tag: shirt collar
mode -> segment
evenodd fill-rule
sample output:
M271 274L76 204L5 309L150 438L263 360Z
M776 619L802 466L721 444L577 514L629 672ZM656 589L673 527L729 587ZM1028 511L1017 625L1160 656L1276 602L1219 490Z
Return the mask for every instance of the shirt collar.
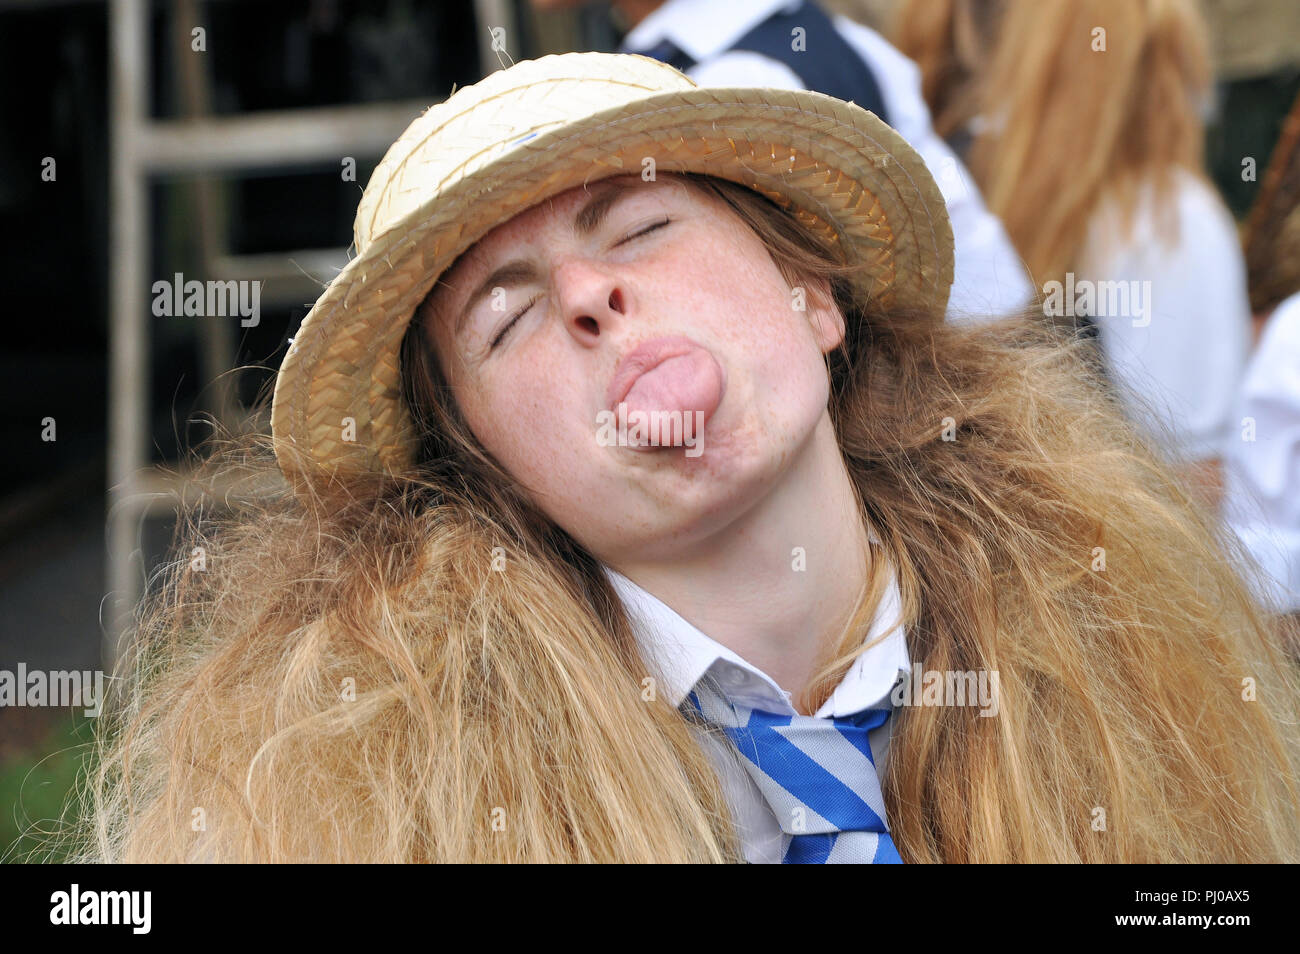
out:
M603 567L628 615L642 653L666 683L662 689L676 708L708 669L746 669L771 687L774 699L785 699L789 713L795 713L784 690L767 674L725 646L713 640L635 582L611 568ZM848 716L874 706L891 691L900 673L909 671L910 663L903 626L896 625L902 604L894 570L888 566L889 580L872 622L867 641L875 640L889 629L888 637L859 655L827 701L813 714L818 717Z
M779 10L796 8L803 0L668 0L629 31L620 46L622 52L651 49L667 38L698 63L709 60L730 49L736 41Z

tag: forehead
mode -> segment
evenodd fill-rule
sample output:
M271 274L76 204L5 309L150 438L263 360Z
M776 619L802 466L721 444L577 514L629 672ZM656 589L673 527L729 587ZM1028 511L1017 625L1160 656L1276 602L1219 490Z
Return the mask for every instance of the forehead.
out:
M643 181L639 174L621 174L571 188L548 198L495 227L459 256L443 275L443 279L486 268L494 256L507 246L534 234L539 230L553 224L566 228L571 225L577 212L593 198L611 191L625 191L625 199L652 195L662 197L679 196L688 200L699 195L697 190L690 188L685 180L671 174L665 174L652 181Z

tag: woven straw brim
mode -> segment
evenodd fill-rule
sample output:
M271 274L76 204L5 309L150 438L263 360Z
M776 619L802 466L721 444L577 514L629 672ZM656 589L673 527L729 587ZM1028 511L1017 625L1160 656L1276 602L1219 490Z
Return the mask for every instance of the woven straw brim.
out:
M342 269L305 318L283 362L274 390L272 432L293 444L294 452L329 470L406 472L415 461L414 427L401 395L399 346L414 312L437 278L461 253L498 225L553 195L613 175L642 172L644 157L653 157L658 172L700 172L747 185L790 209L807 228L842 246L846 261L870 263L866 291L883 302L943 312L953 275L952 235L943 198L920 158L890 127L862 108L816 92L754 88L694 88L655 94L574 122L530 132L507 144L492 140L500 155L469 174L458 171L440 180L407 168L401 180L428 198L391 224ZM528 111L529 89L514 89L500 108L510 110L511 127ZM476 104L473 118L485 131L493 128L491 101ZM356 440L344 440L346 418L353 420ZM419 162L418 143L406 161Z

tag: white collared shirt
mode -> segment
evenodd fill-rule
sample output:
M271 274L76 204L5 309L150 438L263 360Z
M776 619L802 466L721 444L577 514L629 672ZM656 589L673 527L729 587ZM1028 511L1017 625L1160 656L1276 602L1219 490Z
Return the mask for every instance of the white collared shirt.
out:
M1231 438L1225 445L1224 517L1271 579L1272 593L1262 594L1278 612L1300 612L1300 292L1283 301L1270 317L1246 371L1233 413Z
M840 14L830 18L837 31L870 68L878 84L892 127L916 150L932 173L945 199L954 235L955 251L954 279L947 312L950 319L994 317L1028 306L1035 296L1028 276L999 219L988 211L974 181L957 156L932 127L930 113L922 95L920 69L877 32ZM802 80L783 63L751 51L727 51L745 33L778 12L794 8L801 0L668 0L629 31L620 48L623 52L648 49L667 39L697 62L686 74L700 86L805 89Z
M660 683L656 690L675 707L680 706L687 694L707 672L716 677L723 691L738 705L796 716L790 697L771 677L727 647L710 638L645 589L613 569L603 567L624 606L646 663L655 669ZM738 828L746 859L754 863L781 863L783 836L775 814L747 771L716 737L701 734L700 738L715 765ZM827 701L813 715L819 718L845 717L869 708L893 707L888 695L903 672L910 666L903 627L896 625L884 640L860 654ZM898 618L901 605L896 579L892 576L873 620L866 642L879 638ZM878 772L883 771L893 717L867 735Z
M1075 275L1076 282L1089 281L1096 290L1095 319L1106 364L1130 417L1154 440L1172 443L1174 451L1194 460L1216 457L1226 452L1225 442L1234 440L1239 421L1233 421L1234 406L1250 350L1251 320L1244 256L1232 216L1211 184L1181 168L1174 170L1174 196L1181 231L1177 242L1169 242L1161 235L1153 183L1144 182L1132 209L1132 232L1125 238L1120 235L1119 206L1113 196L1100 206L1089 223Z

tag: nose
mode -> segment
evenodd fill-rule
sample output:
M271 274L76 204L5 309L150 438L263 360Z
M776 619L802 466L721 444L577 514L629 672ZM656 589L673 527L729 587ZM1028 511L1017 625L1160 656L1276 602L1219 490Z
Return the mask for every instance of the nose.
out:
M595 345L602 334L607 334L612 326L624 319L627 309L627 293L619 276L606 265L576 256L567 259L556 266L554 278L565 328L579 343L589 347Z

